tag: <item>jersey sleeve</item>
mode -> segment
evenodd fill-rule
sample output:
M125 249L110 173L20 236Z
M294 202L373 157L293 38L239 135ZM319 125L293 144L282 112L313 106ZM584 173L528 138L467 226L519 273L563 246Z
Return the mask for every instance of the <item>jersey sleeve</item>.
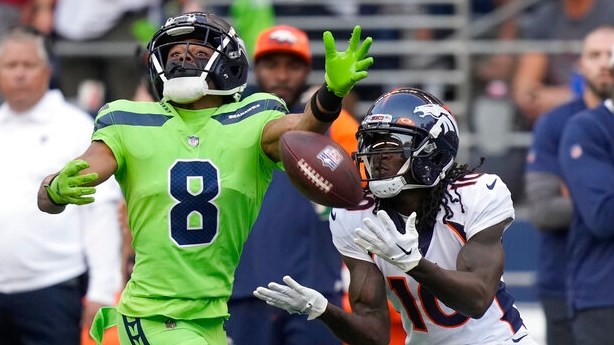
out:
M468 239L484 229L497 224L508 218L515 219L515 213L511 194L506 185L499 176L492 174L483 174L478 177L475 184L457 189L463 201L467 206L467 210L465 222L465 229Z
M94 131L92 135L92 141L98 140L103 142L112 150L118 165L118 170L123 168L124 164L124 159L123 147L121 143L120 126L114 126L116 117L114 116L116 111L116 102L112 102L104 105L99 111L96 117L95 122Z
M112 150L118 165L118 169L115 176L122 175L125 170L126 160L128 153L135 154L130 150L134 150L134 143L137 142L146 149L151 148L144 144L152 133L148 133L139 129L146 129L161 128L177 115L176 112L172 111L169 105L156 102L137 102L126 100L118 100L106 104L100 109L96 118L92 140L98 140L102 141Z
M283 100L273 94L258 92L250 95L243 99L243 103L248 104L248 109L254 108L258 108L259 110L266 119L261 124L259 141L262 142L262 134L267 123L272 120L282 117L288 113L288 108ZM284 170L281 160L277 162L272 161L260 146L260 155L265 165L271 165L280 170Z
M329 224L332 235L333 243L341 255L364 261L374 262L368 252L354 243L355 233L355 229L362 226L362 220L364 211L351 211L344 209L332 209L329 218Z

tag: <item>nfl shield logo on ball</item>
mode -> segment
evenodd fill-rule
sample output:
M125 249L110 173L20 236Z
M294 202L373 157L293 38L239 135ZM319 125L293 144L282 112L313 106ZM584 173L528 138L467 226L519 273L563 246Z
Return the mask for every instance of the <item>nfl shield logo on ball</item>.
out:
M343 155L339 151L338 149L332 146L328 145L317 154L317 158L321 160L324 166L329 167L333 172L337 168L343 159Z

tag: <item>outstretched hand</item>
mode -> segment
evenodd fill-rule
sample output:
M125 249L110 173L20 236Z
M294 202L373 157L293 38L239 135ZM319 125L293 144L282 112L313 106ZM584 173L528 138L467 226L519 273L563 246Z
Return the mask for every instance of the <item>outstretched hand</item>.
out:
M90 166L85 160L78 159L69 162L64 166L60 172L52 181L49 186L45 187L49 196L53 202L60 205L71 204L75 204L80 205L92 203L95 197L87 196L94 194L96 190L95 187L81 187L83 185L96 180L98 177L98 173L92 173L81 175L78 173Z
M291 314L308 314L308 320L314 319L320 316L326 309L328 302L324 296L315 290L303 286L298 283L289 276L284 276L283 280L287 285L283 285L272 282L268 284L268 288L263 287L259 287L253 292L254 296L264 301L268 304L285 310Z
M412 270L418 264L422 257L419 248L419 237L415 225L416 215L415 211L410 215L407 221L404 234L400 233L397 229L395 224L385 211L381 210L377 212L377 216L384 226L383 228L374 223L370 218L365 218L363 222L367 230L359 228L355 229L356 237L353 242L369 252L375 254L398 267L405 272Z
M323 38L325 49L325 79L329 90L339 97L343 97L347 95L353 87L356 82L367 77L368 73L367 68L373 64L373 57L366 57L372 42L372 37L367 37L359 47L361 30L361 26L355 26L349 44L348 49L344 52L336 51L334 39L330 31L323 32Z

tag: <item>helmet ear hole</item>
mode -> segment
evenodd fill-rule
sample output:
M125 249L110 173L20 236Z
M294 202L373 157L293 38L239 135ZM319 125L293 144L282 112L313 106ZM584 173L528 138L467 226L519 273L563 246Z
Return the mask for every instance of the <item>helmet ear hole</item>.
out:
M454 156L450 154L450 152L444 150L440 150L430 155L415 158L412 165L412 173L414 178L420 183L429 186L437 183L445 169L446 171L451 165L450 163L454 160Z
M436 165L441 165L444 157L443 153L439 152L437 152L431 156L431 164Z
M238 75L240 72L241 68L238 66L231 66L230 69L232 75Z

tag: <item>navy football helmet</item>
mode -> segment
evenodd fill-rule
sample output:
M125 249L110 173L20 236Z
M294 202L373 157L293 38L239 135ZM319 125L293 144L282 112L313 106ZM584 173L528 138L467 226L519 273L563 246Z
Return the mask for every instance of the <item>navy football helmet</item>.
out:
M246 86L249 66L244 43L233 28L223 19L213 14L201 12L192 12L168 19L164 25L156 32L148 45L148 69L153 87L158 98L165 97L178 103L189 103L205 95L228 95L238 100ZM205 46L214 50L212 56L208 59L201 59L195 58L193 64L187 63L187 49L184 58L179 61L167 61L169 50L177 44L196 45ZM214 85L215 90L209 89L208 80Z
M433 95L415 88L402 88L387 93L379 97L370 107L357 132L358 150L354 155L357 166L364 169L369 188L377 198L388 198L396 196L401 190L434 187L452 166L456 157L459 143L458 128L456 121L447 107ZM379 177L379 163L386 154L401 154L405 162L397 173L391 176Z

